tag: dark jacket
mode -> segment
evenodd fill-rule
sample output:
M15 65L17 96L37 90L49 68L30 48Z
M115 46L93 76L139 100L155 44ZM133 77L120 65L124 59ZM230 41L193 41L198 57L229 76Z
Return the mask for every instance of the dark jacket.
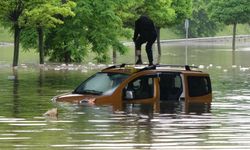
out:
M139 34L142 38L143 38L147 40L149 40L156 37L157 35L156 30L154 24L152 20L146 16L141 16L140 18L135 21L135 27L133 40L135 41L138 37Z

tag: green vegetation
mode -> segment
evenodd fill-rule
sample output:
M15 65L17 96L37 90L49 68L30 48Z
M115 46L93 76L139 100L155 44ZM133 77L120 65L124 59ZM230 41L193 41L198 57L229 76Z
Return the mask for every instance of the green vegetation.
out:
M139 14L146 14L151 17L153 21L154 20L156 26L156 30L158 34L157 38L157 42L158 50L159 55L161 55L161 50L160 41L161 31L160 33L161 28L170 27L168 26L173 26L182 22L187 18L191 16L192 12L192 0L171 0L173 1L167 0L163 1L147 0L149 1L144 1L144 3L142 6L143 9L141 13Z
M23 0L2 0L0 7L0 18L1 22L5 27L10 29L14 34L14 46L13 67L18 66L19 53L19 49L20 37L22 30L24 35L27 34L28 37L30 35L25 32L25 30L35 29L38 33L38 40L40 59L40 64L44 64L44 48L43 43L44 33L43 35L44 29L49 28L56 27L57 24L62 24L63 22L62 18L70 15L72 16L75 14L71 10L75 3L70 1L63 2L60 0L54 0L53 2L48 0L37 0L33 1ZM27 42L30 43L30 41Z
M89 50L97 54L96 60L99 62L107 61L108 57L107 53L110 48L123 54L126 50L126 48L119 39L123 37L131 38L131 27L135 20L140 14L147 14L154 20L158 28L159 29L166 26L176 24L191 14L191 0L165 0L157 1L151 0L147 1L141 0L137 1L129 0L109 0L105 1L99 0L94 1L90 0L83 1L79 0L75 0L76 6L74 9L72 4L70 4L64 8L64 6L71 2L70 0L45 1L41 0L30 1L24 0L2 0L0 7L0 19L2 24L12 30L14 34L14 49L13 66L18 66L19 46L20 37L24 48L34 48L35 43L38 43L33 40L38 38L40 58L40 63L43 64L43 48L45 48L45 54L51 58L52 60L68 62L75 61L81 61ZM64 17L73 14L75 14L75 17ZM38 32L38 36L34 34L35 30ZM44 40L45 38L45 47L43 47ZM73 12L71 14L71 8ZM56 24L62 24L59 26Z
M219 0L213 0L210 4L209 10L212 18L213 18L219 22L223 23L227 25L233 25L233 38L232 47L234 51L235 49L235 39L237 27L238 24L240 23L244 24L245 23L249 23L250 19L250 1L248 0L240 0L242 1L236 0L223 0L217 1Z
M248 24L250 19L249 15L250 9L249 1L243 0L239 2L236 0L223 0L221 1L211 0L140 0L136 1L132 0L108 0L104 1L100 0L73 0L57 0L53 1L45 0L36 0L32 1L24 0L2 0L0 3L0 24L6 28L0 27L0 41L14 41L13 66L18 65L19 47L19 40L23 49L33 51L39 52L40 58L40 64L44 64L44 55L51 61L70 63L71 62L81 62L91 53L97 62L104 62L109 60L109 51L119 52L122 56L128 48L122 44L122 41L131 39L133 31L134 22L141 14L148 15L155 23L158 32L157 45L160 53L159 39L177 39L185 37L184 20L188 18L190 20L189 37L203 37L221 35L231 35L232 31L228 28L234 28L234 34L250 34L250 29ZM239 26L236 33L236 25ZM5 31L11 31L11 33Z
M207 9L208 8L207 6L210 2L212 0L193 0L193 10L192 15L189 19L189 36L190 38L201 37L208 37L215 36L217 32L223 25L219 23L214 21L213 19L209 17L209 13ZM180 34L185 34L185 29L182 24L181 24L176 27L175 31Z
M178 34L172 30L174 30L173 28L175 27L170 27L172 28L163 28L161 31L161 37L159 37L163 40L178 39L185 38L185 33L180 34L180 33ZM0 42L13 42L13 38L10 32L9 32L5 29L2 27L0 27ZM250 26L247 24L239 24L237 28L237 35L249 35L250 33ZM232 34L232 25L226 25L228 26L224 26L223 29L219 30L215 35L216 36L231 36ZM129 39L125 39L127 38L123 39L121 40L123 41L129 41Z
M250 34L250 28L249 24L238 24L237 27L237 35L243 35ZM232 31L233 26L231 25L226 25L228 26L223 26L225 27L216 34L218 36L231 36L233 32Z
M10 32L6 31L8 30L0 26L0 42L13 42L13 38Z
M58 25L64 23L63 19L68 16L72 16L76 15L70 10L75 7L75 3L70 1L66 2L61 2L61 0L52 0L54 1L46 0L34 0L30 3L27 2L25 9L20 19L20 23L22 27L23 27L27 30L32 30L32 31L36 30L38 39L38 46L40 57L40 64L44 64L44 30L54 28ZM23 32L23 35L24 39L28 37L29 37L34 34L29 34L29 32ZM27 45L27 43L29 44L32 42L23 40L23 42L22 43Z

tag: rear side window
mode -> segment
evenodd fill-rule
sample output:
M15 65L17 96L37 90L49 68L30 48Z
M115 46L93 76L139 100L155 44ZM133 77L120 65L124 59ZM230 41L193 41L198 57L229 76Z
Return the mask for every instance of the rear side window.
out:
M211 84L210 79L209 77L199 76L189 76L188 78L189 94L190 97L203 96L208 94L211 93Z

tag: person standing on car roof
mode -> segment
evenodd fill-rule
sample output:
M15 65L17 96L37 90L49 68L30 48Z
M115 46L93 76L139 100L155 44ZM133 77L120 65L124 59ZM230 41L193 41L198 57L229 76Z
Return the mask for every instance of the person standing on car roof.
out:
M157 33L155 28L154 23L148 16L144 15L142 15L135 21L135 25L134 34L133 40L135 44L137 59L136 64L142 64L141 53L141 45L144 43L146 43L146 51L149 63L149 65L153 65L153 59L152 46L155 41L157 37Z

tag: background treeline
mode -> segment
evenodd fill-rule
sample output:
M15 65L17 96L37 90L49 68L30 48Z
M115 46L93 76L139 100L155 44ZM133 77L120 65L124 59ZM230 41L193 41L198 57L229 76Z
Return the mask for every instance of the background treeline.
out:
M134 21L142 14L147 15L155 22L159 35L157 40L159 45L160 37L162 29L168 28L180 35L184 35L185 31L184 26L184 19L190 19L189 37L198 37L213 36L227 25L232 25L232 32L235 38L237 24L246 24L250 22L250 0L156 0L61 0L5 0L1 0L0 5L0 20L1 25L10 30L14 36L14 49L13 66L18 66L19 45L21 44L24 49L29 50L37 49L40 56L40 64L44 64L44 57L46 56L52 61L56 61L68 63L71 62L81 62L88 53L92 52L96 54L95 59L99 62L105 62L108 58L108 51L112 49L122 54L126 53L126 48L122 43L122 39L130 40L132 36L133 32ZM235 44L232 45L234 50Z

